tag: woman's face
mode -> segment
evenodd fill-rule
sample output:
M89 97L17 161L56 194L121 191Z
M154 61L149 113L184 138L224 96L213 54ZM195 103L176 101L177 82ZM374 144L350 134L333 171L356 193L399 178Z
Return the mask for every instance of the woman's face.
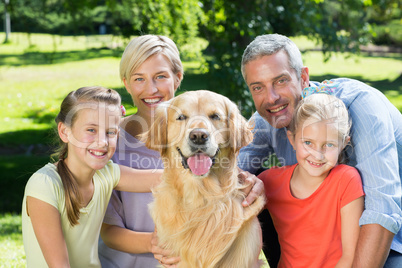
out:
M128 81L124 79L124 83L128 92L132 97L135 106L137 106L137 114L147 120L152 118L154 110L161 102L169 100L174 97L175 90L176 90L180 83L181 74L174 74L170 63L166 57L161 54L157 54L150 57L135 70L128 79L130 80Z

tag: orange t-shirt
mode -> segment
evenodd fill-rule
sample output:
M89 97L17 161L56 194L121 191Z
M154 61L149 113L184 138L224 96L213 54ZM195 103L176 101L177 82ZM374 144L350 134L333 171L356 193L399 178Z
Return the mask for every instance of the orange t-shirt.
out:
M360 175L355 168L345 165L338 165L331 170L328 176L310 197L303 199L297 199L290 192L290 180L296 165L270 169L265 171L258 176L264 183L267 200L266 206L270 213L275 227L278 233L279 242L281 247L281 258L278 267L304 267L313 268L334 267L342 255L341 232L341 208L364 194Z

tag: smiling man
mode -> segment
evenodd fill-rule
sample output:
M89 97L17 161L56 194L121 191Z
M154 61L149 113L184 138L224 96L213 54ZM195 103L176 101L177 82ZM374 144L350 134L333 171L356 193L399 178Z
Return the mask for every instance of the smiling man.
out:
M360 220L361 230L353 267L383 267L385 262L385 267L402 267L402 234L401 230L402 220L401 204L402 148L402 115L381 92L361 82L352 79L340 78L329 81L338 84L333 93L344 102L352 118L351 138L352 144L346 152L348 164L357 168L362 177L364 190L366 195L365 210ZM242 73L252 95L257 112L252 117L255 126L253 143L241 150L238 159L240 168L255 174L261 171L271 154L276 154L282 166L296 164L296 156L286 136L286 128L290 123L296 106L300 100L302 89L311 86L320 86L320 83L309 81L309 70L303 64L300 51L290 39L281 35L273 34L259 36L245 49L242 61ZM274 256L276 251L271 242L274 240L264 228L265 253L272 267L276 267L278 256ZM261 218L263 227L267 227L269 219Z

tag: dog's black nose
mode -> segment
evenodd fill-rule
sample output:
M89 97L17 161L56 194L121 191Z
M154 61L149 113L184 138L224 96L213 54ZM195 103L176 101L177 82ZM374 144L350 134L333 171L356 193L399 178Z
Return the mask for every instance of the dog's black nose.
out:
M209 134L206 130L201 128L197 128L192 130L189 135L189 139L196 145L203 145L207 142L209 138Z

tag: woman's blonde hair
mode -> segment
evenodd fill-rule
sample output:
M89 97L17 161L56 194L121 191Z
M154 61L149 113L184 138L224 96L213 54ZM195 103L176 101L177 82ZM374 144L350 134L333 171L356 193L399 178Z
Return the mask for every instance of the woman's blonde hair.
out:
M345 146L350 132L351 122L347 108L343 102L335 96L321 93L315 93L301 100L297 106L290 124L287 129L294 135L299 128L304 126L304 123L308 120L313 120L313 122L325 121L336 124L338 132L339 143ZM346 161L343 149L339 158L339 163L343 163Z
M156 35L144 35L132 39L126 47L121 59L120 66L120 77L123 82L124 78L128 82L132 73L144 62L150 57L157 54L161 54L166 57L169 61L171 65L171 69L174 75L178 76L178 73L181 73L179 84L176 86L179 86L184 74L182 63L180 59L180 55L176 45L170 38L164 36Z
M55 119L57 124L62 123L70 127L72 127L77 119L79 109L77 109L80 103L89 102L104 103L110 105L120 106L121 100L120 95L114 90L98 86L92 87L83 87L69 93L62 102L59 113ZM80 216L81 198L76 181L72 173L64 161L68 155L68 144L63 142L59 136L59 142L60 146L54 156L58 157L57 170L62 180L65 196L65 204L68 218L71 225L73 226L77 224Z

